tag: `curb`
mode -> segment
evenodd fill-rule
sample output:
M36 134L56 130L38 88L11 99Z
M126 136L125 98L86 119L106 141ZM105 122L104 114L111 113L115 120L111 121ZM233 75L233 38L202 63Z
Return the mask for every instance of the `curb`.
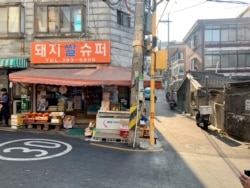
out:
M35 129L14 129L10 127L0 127L0 131L13 132L22 132L38 134L43 134L58 135L74 139L78 139L89 143L89 144L93 146L106 148L119 150L135 152L159 152L164 151L164 150L159 142L159 140L156 142L158 143L153 146L150 146L148 140L149 139L141 139L140 144L141 145L136 148L133 148L126 145L127 146L123 146L124 142L119 145L121 143L114 142L89 142L89 139L87 139L83 136L81 136L77 135L77 136L65 134L67 133L64 131L55 131L51 132L47 131L42 131Z

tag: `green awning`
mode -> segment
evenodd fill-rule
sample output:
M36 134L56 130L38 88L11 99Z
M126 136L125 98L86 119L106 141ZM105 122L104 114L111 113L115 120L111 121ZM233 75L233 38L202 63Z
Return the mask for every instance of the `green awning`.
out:
M13 69L18 68L27 68L27 58L0 58L0 68L11 68Z

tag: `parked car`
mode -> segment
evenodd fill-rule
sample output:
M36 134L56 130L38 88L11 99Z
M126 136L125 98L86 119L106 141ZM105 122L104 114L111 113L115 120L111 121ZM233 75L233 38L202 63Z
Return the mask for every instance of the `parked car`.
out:
M150 87L146 87L144 90L144 94L145 100L150 100ZM155 94L155 98L154 96L155 100L156 103L157 98Z

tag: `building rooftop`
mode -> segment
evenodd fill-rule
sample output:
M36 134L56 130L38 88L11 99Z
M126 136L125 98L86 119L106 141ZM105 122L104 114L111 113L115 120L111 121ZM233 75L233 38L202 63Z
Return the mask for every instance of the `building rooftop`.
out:
M220 74L209 72L203 72L189 71L191 72L187 72L192 75L193 79L194 79L202 86L200 87L205 87L206 85L206 76L208 76L207 83L208 88L213 89L221 89L223 88L225 83L233 82L233 80L228 77L226 77Z

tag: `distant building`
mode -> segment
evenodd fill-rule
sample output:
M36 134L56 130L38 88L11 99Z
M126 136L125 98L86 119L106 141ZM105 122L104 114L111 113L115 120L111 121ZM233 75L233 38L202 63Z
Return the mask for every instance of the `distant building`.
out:
M250 21L249 17L244 18L220 19L198 20L196 22L184 38L184 43L194 52L189 56L190 70L192 71L196 70L199 71L219 73L237 80L245 80L250 78L250 30L248 26Z
M169 83L170 87L169 90L174 90L176 91L180 86L182 82L183 78L185 74L189 69L188 57L191 55L192 51L184 44L177 44L175 45L170 47L169 50L170 51L169 54L170 55L169 60L169 78L170 76Z
M191 115L195 115L193 109L201 106L208 105L212 107L211 121L213 125L221 129L225 128L224 127L224 115L225 111L224 108L225 106L224 85L228 83L232 82L232 80L222 75L210 72L205 73L197 71L190 71L185 74L183 81L177 92L177 96L178 100L177 104L179 111L191 114Z

